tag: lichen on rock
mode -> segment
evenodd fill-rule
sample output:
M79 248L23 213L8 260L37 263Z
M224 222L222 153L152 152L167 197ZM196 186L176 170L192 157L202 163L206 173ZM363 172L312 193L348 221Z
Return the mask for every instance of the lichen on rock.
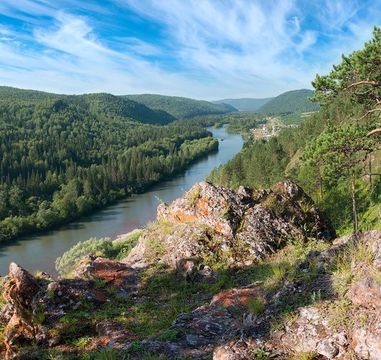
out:
M96 354L106 348L114 357L143 359L152 355L170 359L181 358L231 360L265 358L286 360L305 358L342 360L351 358L373 360L381 360L381 307L380 303L381 255L381 231L372 231L333 240L334 233L328 221L299 187L291 182L283 182L268 190L254 191L243 187L236 192L206 183L197 184L187 195L169 205L161 205L158 210L158 221L142 231L135 247L123 261L90 256L82 260L70 278L55 280L46 274L34 276L15 264L11 264L9 274L2 285L5 302L0 313L0 323L4 328L4 355L9 359L38 359L50 350L78 355Z
M311 237L327 240L333 239L335 235L333 228L325 216L313 205L312 201L299 186L290 181L277 184L273 189L257 191L242 187L237 192L205 182L194 185L183 197L176 200L169 205L165 204L158 205L157 225L146 230L140 238L138 244L124 261L135 267L143 267L159 261L175 269L178 261L185 258L202 258L207 266L220 262L226 265L247 265L272 253L286 244L288 240L304 239ZM161 230L160 223L171 224L171 230L169 234ZM162 249L161 253L154 254L152 250L155 244Z

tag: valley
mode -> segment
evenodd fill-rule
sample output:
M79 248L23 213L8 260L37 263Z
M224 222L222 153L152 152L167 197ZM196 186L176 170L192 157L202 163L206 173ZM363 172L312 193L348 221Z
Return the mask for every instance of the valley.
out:
M319 31L299 33L306 20L295 16L275 17L282 33L270 51L268 43L274 36L263 36L266 64L277 58L271 82L267 67L245 74L238 87L237 69L261 58L231 57L252 46L258 48L251 38L237 44L244 30L250 32L261 6L252 8L248 15L224 7L231 2L205 2L205 10L220 14L211 21L186 8L174 0L166 20L191 15L180 35L192 44L176 54L183 60L192 54L192 46L205 51L180 71L170 60L171 81L161 85L166 95L130 91L115 95L103 92L68 95L0 86L0 356L8 360L344 360L381 360L381 325L381 67L381 28L376 26L363 47L341 57L328 73L311 78L312 89L289 90L289 84L306 85L307 69L325 69L327 39ZM164 67L159 72L156 64L171 49L167 41L160 51L139 39L122 39L130 53L139 51L156 74L149 83L162 79ZM211 101L168 95L182 87L185 75L193 74L186 90L191 94L197 81L202 81L211 98L224 99ZM115 56L118 47L109 52L80 21L63 29L59 35L81 31L90 47ZM216 22L226 42L196 29L198 25L213 28ZM316 62L306 48L318 47L325 56ZM214 50L223 66L235 65L222 74L213 60ZM341 29L340 41L345 41L351 24ZM192 65L204 61L204 69L192 72ZM261 92L247 89L253 83L263 85ZM272 28L271 16L263 17L266 28ZM38 37L53 44L56 37ZM142 17L135 3L133 16ZM205 35L205 43L191 40ZM230 95L235 87L239 90L237 97ZM150 2L144 2L144 12L149 10ZM0 28L0 35L13 34Z
M44 271L56 276L55 259L77 243L94 237L99 238L107 237L114 238L118 235L128 232L136 228L141 228L155 219L157 206L162 201L169 202L178 197L197 182L204 180L213 168L224 164L239 152L243 143L241 136L236 134L228 134L223 127L218 129L209 128L215 138L220 140L218 151L210 154L194 163L186 170L169 180L165 180L151 187L141 194L135 194L119 201L115 204L82 217L78 220L63 226L56 230L52 230L45 233L25 236L0 247L0 276L7 274L9 262L14 261L30 271Z

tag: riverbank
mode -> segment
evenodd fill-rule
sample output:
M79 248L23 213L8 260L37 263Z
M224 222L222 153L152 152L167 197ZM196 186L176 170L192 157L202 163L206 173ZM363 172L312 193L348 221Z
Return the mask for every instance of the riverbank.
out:
M210 154L194 163L184 172L175 176L171 180L166 180L152 186L147 192L130 196L102 209L63 226L58 229L23 237L9 244L5 244L0 247L0 275L5 275L8 271L9 262L14 261L33 272L39 270L55 274L54 260L78 242L94 237L109 237L113 239L118 235L126 233L136 228L143 227L156 217L156 209L160 201L169 202L178 197L197 182L205 179L213 168L225 163L235 156L240 150L243 144L242 136L235 134L227 134L224 128L209 128L215 138L225 140L220 142L218 152Z

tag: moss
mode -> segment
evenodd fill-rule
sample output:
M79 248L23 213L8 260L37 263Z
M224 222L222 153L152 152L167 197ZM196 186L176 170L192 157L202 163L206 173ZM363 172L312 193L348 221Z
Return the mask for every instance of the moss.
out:
M128 236L126 238L115 241L113 243L112 253L110 257L118 261L123 259L126 258L132 249L137 243L139 238L142 234L144 230L135 230Z
M252 353L252 359L255 360L266 360L271 359L270 354L271 353L262 348L256 348L258 349L254 349Z
M157 340L162 341L174 341L179 335L179 331L175 329L168 329L164 331L157 337Z
M92 321L92 317L90 313L79 312L74 314L68 314L61 318L59 323L54 330L58 332L59 336L66 340L70 343L74 339L83 336L87 336L94 333L94 327Z
M72 345L81 349L85 349L93 340L93 338L89 336L84 336L74 340L72 343Z
M145 240L146 244L147 254L146 254L148 259L153 260L154 260L165 254L166 250L166 248L161 239L154 237L150 237Z
M292 296L283 296L273 313L272 324L267 324L271 330L282 329L296 320L299 307L317 303L319 307L325 295L324 290L315 286L319 275L316 261L309 255L313 252L326 250L329 245L323 242L313 240L303 241L293 241L287 244L285 248L252 265L239 268L230 268L224 264L224 254L218 252L213 253L214 246L218 247L220 239L212 231L209 238L200 239L209 253L205 255L211 257L217 270L215 283L179 281L175 272L161 264L142 270L139 274L141 287L136 298L118 298L117 294L112 293L112 301L102 304L95 304L83 299L81 308L63 316L57 326L49 331L56 332L73 351L83 355L83 359L98 359L106 353L88 352L92 339L96 334L95 327L98 322L106 319L122 324L131 334L132 339L137 339L126 353L115 352L117 358L134 359L153 358L156 356L142 349L140 341L150 336L161 341L174 341L181 334L176 330L170 328L171 324L181 313L188 312L210 301L211 297L220 292L254 283L260 287L264 294L263 300L256 298L249 300L248 307L251 313L260 316L264 312L266 302L271 302L275 293L284 288L285 281L303 286L301 293L296 293ZM370 266L373 259L367 248L354 247L338 256L332 269L333 277L338 276L347 269L352 269L347 263L354 259ZM338 302L328 310L335 326L342 326L346 321L349 310L352 315L354 309L347 304ZM154 237L155 229L168 225L164 222L151 225L149 242L149 249L153 256L159 256L164 249L159 237ZM367 321L362 312L358 317L351 317L361 324ZM105 284L101 281L95 281L98 288L105 292ZM236 313L236 319L242 319L242 314ZM261 358L258 351L252 359ZM210 229L204 229L206 233Z
M195 207L200 196L200 189L196 187L195 187L186 193L186 197L189 201L192 207Z
M37 305L33 313L33 319L36 323L41 324L45 321L45 316L44 309L41 304L37 304Z
M299 352L293 355L290 360L314 360L316 357L316 353L313 351L309 352Z
M276 198L276 195L268 195L264 201L262 202L262 206L272 211L277 215L279 216L283 216L286 212L287 208L285 203L280 201Z
M253 298L254 299L250 299L247 305L250 312L254 315L258 315L264 312L265 308L265 304L264 303L262 300Z
M346 293L352 283L358 280L362 276L374 273L373 265L374 254L367 244L360 241L358 242L355 241L348 244L340 251L339 251L334 260L331 271L332 271L333 286L336 291L342 296Z

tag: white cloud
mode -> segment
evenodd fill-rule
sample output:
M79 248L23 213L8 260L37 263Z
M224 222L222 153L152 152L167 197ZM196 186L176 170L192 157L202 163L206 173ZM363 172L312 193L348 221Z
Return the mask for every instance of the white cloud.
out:
M294 87L308 86L311 78L310 67L300 59L300 53L313 46L316 40L316 33L312 31L302 31L294 2L288 0L280 2L238 1L189 1L171 0L160 2L152 0L142 2L137 0L125 0L126 6L132 7L142 15L164 23L167 28L168 37L172 38L175 44L175 50L182 63L191 71L195 68L206 72L216 78L220 79L224 86L237 88L242 87L243 91L239 91L238 96L250 93L259 96L267 96Z
M375 9L358 18L355 14L364 9L363 2L326 1L326 3L285 0L281 1L205 0L115 0L115 6L122 6L158 24L165 34L165 50L161 44L149 43L127 32L122 36L102 39L97 32L98 19L70 14L64 11L77 8L103 13L111 12L109 8L77 0L64 0L56 2L45 0L1 0L0 13L25 21L32 30L28 33L23 30L0 26L0 83L14 86L69 93L105 91L119 94L151 92L210 99L230 97L266 97L295 88L308 87L316 72L327 72L331 63L338 62L340 54L358 48L369 34L379 14ZM160 58L165 58L176 64L176 69L160 63ZM49 17L54 20L47 23L40 23L40 16Z
M103 45L96 37L93 31L84 18L60 13L57 17L57 23L55 29L47 29L37 28L34 32L34 38L36 49L19 44L0 41L0 83L13 86L68 93L91 92L105 91L120 94L143 92L162 92L165 83L167 93L176 94L187 88L195 88L199 84L177 74L163 71L159 67L125 52L118 52Z
M118 41L122 44L121 46L128 51L131 51L139 55L148 56L152 56L163 55L163 51L157 46L150 44L135 37L117 37L114 39Z

